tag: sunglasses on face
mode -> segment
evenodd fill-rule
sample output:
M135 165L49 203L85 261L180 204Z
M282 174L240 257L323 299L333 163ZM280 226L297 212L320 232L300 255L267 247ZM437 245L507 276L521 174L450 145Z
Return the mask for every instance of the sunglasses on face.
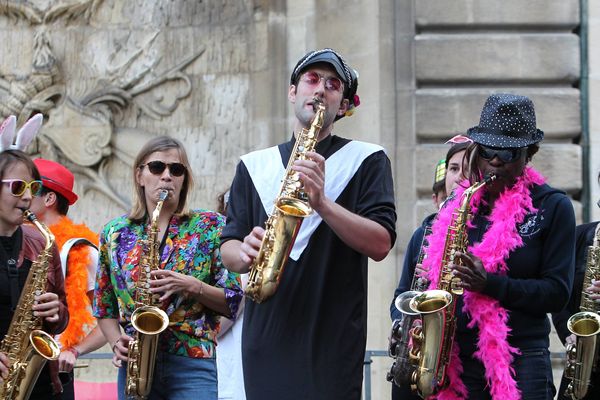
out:
M489 147L482 145L478 145L478 152L481 157L486 160L492 160L494 157L498 157L502 162L507 163L511 163L516 161L520 158L524 148L499 148Z
M147 163L140 165L140 169L147 165L149 171L154 175L161 175L165 170L168 167L170 174L175 177L179 177L183 175L186 171L186 167L181 163L165 163L161 161L151 161Z
M29 187L32 196L40 196L43 185L41 180L33 180L29 182L19 179L3 179L1 182L8 185L10 189L11 195L18 197L22 196Z
M326 77L322 76L316 72L310 71L305 73L301 76L300 80L310 86L315 86L319 84L321 80L325 80L325 89L331 91L341 91L343 85L342 81L338 78L334 76Z

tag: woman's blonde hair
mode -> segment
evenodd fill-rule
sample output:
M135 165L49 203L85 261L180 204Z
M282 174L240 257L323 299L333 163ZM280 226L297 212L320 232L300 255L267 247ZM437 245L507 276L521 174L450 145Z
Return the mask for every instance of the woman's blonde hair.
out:
M186 169L177 207L175 211L175 215L185 216L188 214L187 203L187 198L194 185L190 164L183 144L177 139L167 136L159 136L148 141L142 148L136 157L133 166L133 203L129 218L135 222L141 222L145 221L149 213L146 207L144 188L138 184L136 177L138 171L152 153L167 151L171 149L176 149L180 157L180 162L184 165Z

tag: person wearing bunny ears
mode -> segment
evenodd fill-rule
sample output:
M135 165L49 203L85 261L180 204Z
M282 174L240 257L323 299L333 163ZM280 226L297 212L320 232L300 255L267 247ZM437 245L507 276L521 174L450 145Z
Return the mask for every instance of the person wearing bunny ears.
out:
M293 134L286 143L242 156L231 187L226 225L223 231L221 248L224 264L232 271L245 273L258 253L264 233L263 226L277 196L297 135L304 129L308 129L316 113L314 107L320 102L326 109L315 152L307 152L308 160L296 160L293 168L299 175L314 213L303 221L277 290L271 298L260 304L246 298L242 347L243 369L247 399L303 399L351 400L361 398L364 356L366 343L367 279L368 258L378 261L386 257L396 239L394 190L390 160L381 146L340 137L333 134L334 122L350 115L359 104L357 93L358 75L335 50L327 48L309 52L298 61L292 72L287 95L295 114Z
M12 145L16 128L16 118L12 116L5 120L0 129L0 340L7 334L19 296L31 267L45 247L47 241L34 226L24 223L24 211L30 208L33 197L39 195L42 185L39 172L30 158L23 150L31 141L41 126L42 116L38 114L25 123L16 136L16 144ZM57 246L53 245L51 250L52 256L48 266L47 284L46 291L36 296L36 303L32 309L35 316L41 317L43 324L42 329L49 334L58 334L64 330L68 322L68 316L60 258ZM41 373L31 393L30 400L53 399L53 388L49 370L46 366ZM5 354L0 353L0 378L7 379L12 361Z
M83 224L75 224L67 215L69 209L79 198L73 190L75 176L62 164L46 159L38 158L33 161L40 173L43 186L40 195L32 199L30 210L46 225L54 235L61 254L61 262L65 279L65 288L70 318L67 328L57 339L61 347L61 353L52 372L55 377L56 386L62 386L62 400L74 399L74 380L73 367L78 357L96 350L105 344L106 340L91 313L91 304L95 282L95 275L98 257L98 235Z

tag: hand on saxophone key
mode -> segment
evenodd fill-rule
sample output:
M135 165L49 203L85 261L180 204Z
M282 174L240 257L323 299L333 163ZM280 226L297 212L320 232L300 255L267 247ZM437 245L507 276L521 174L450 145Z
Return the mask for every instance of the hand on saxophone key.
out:
M465 265L451 264L452 271L453 275L461 280L460 286L465 289L474 292L481 292L485 287L487 279L487 273L484 268L481 259L471 254L467 254L459 252L455 252L455 260L458 259Z
M294 163L293 170L297 171L303 184L304 192L308 194L309 203L315 210L319 211L325 199L324 189L325 183L325 158L316 152L306 152L307 158L306 160L296 160Z
M586 291L590 293L590 298L595 301L595 302L600 303L600 280L598 280L592 279L592 285L587 288L586 287Z
M430 269L426 267L422 264L419 263L415 265L415 270L414 274L420 278L427 279L429 270Z
M50 292L46 292L35 296L35 300L32 309L34 312L34 316L44 318L47 322L52 323L58 321L59 317L60 305L60 301L58 295L54 293Z
M115 367L120 368L123 362L127 363L128 359L128 343L134 339L126 334L122 334L120 338L112 345L112 350L113 354L112 363Z
M254 227L250 234L245 237L243 242L240 248L240 258L248 267L256 257L258 255L262 240L265 233L265 229L258 227Z
M156 270L151 272L152 279L150 280L151 292L161 295L159 301L164 302L173 294L181 294L186 297L197 295L197 288L201 288L201 282L193 276L186 275L170 270Z
M10 365L8 357L4 353L0 353L0 377L5 380L8 376L9 369Z

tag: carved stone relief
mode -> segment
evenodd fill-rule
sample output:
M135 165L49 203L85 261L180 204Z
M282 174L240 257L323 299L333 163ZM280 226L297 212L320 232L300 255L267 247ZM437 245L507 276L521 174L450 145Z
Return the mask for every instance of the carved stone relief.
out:
M30 72L26 73L0 70L0 114L4 117L13 114L18 116L18 123L22 123L37 111L45 115L45 122L33 153L65 163L77 174L87 179L79 180L80 196L91 190L101 193L123 210L129 207L129 192L123 193L118 181L114 184L113 171L118 162L130 167L137 150L153 133L143 129L125 126L123 114L135 115L136 120L147 118L157 120L169 117L192 91L192 82L185 70L205 52L204 47L200 46L188 55L177 60L160 53L154 45L164 34L159 27L150 31L134 32L125 31L114 36L107 47L102 49L94 48L87 51L89 63L85 67L91 71L92 78L82 82L69 82L65 76L63 62L54 50L52 29L58 24L86 24L104 0L39 1L5 2L0 3L0 15L5 15L15 25L29 24L33 32L33 48L23 53L32 55Z

